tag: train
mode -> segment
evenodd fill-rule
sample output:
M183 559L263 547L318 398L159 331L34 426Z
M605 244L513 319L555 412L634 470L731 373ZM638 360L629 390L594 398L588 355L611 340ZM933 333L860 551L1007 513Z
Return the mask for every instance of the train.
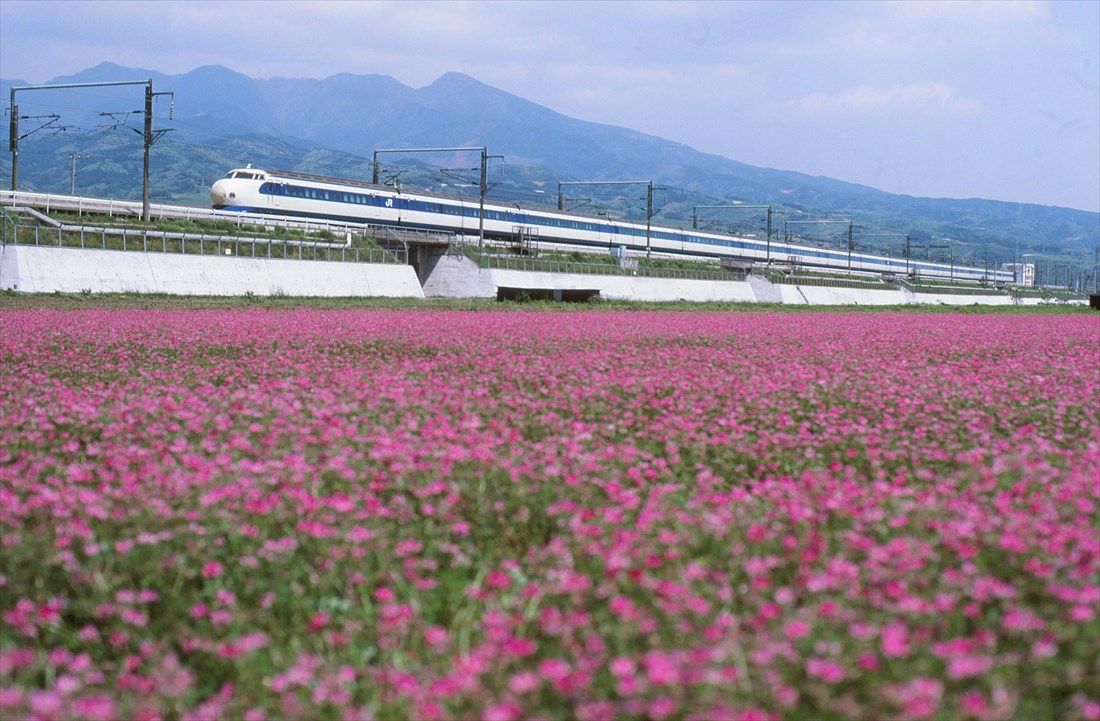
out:
M526 238L557 247L746 263L775 263L822 270L867 272L918 278L961 280L999 285L1013 283L1013 272L873 254L746 237L731 234L642 223L486 200L482 208L480 201L426 192L405 192L389 186L287 171L267 171L249 166L232 170L211 185L211 205L218 210L298 217L485 236L489 240L511 241Z

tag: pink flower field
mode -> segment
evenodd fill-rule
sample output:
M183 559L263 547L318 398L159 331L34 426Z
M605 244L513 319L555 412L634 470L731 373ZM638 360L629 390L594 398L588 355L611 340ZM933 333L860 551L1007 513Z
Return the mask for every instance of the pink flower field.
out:
M1100 719L1100 316L885 313L474 312L373 310L0 310L0 538L0 719L210 719L715 719Z

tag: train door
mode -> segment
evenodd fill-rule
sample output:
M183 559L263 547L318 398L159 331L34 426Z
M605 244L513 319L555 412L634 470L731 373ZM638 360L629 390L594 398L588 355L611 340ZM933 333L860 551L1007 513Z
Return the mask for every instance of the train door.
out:
M273 209L281 207L282 203L281 199L285 194L286 185L283 183L270 182L265 184L268 189L266 196L267 206Z
M600 248L607 248L609 252L613 248L616 239L615 228L607 218L602 218L596 221L597 228L596 239Z

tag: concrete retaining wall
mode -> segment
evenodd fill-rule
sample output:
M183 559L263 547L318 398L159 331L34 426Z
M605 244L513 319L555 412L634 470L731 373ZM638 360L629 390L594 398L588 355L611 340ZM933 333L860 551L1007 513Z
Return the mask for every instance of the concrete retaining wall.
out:
M289 296L496 297L497 288L560 290L597 290L603 299L645 301L729 301L824 305L877 305L908 304L987 305L1080 304L1086 301L1056 301L1031 297L1016 299L1008 295L965 295L914 293L907 290L884 290L775 284L760 276L750 276L748 281L701 280L483 269L467 257L430 248L417 256L420 279L412 266L399 265L209 256L9 245L0 247L0 289L42 293L90 291L94 293L128 292L185 295L285 295Z
M601 298L611 300L656 301L737 301L752 302L756 300L749 283L741 281L699 280L639 277L615 275L597 275L494 269L490 271L495 286L522 289L599 290Z
M423 297L423 292L412 267L404 265L208 256L8 245L0 249L0 289L45 293L59 292L74 293L89 290L94 293L132 292L183 295L244 295L247 291L259 296L280 295L296 296Z

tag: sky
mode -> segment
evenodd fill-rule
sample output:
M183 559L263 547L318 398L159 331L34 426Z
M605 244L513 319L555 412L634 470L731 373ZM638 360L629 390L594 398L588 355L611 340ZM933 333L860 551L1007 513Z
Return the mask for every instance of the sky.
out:
M0 77L43 83L106 61L173 74L216 63L254 77L322 78L337 73L384 74L417 88L452 70L576 118L627 127L750 164L832 177L899 193L929 197L988 198L1100 211L1100 1L936 2L569 2L246 2L242 0L148 2L4 0L0 4Z

